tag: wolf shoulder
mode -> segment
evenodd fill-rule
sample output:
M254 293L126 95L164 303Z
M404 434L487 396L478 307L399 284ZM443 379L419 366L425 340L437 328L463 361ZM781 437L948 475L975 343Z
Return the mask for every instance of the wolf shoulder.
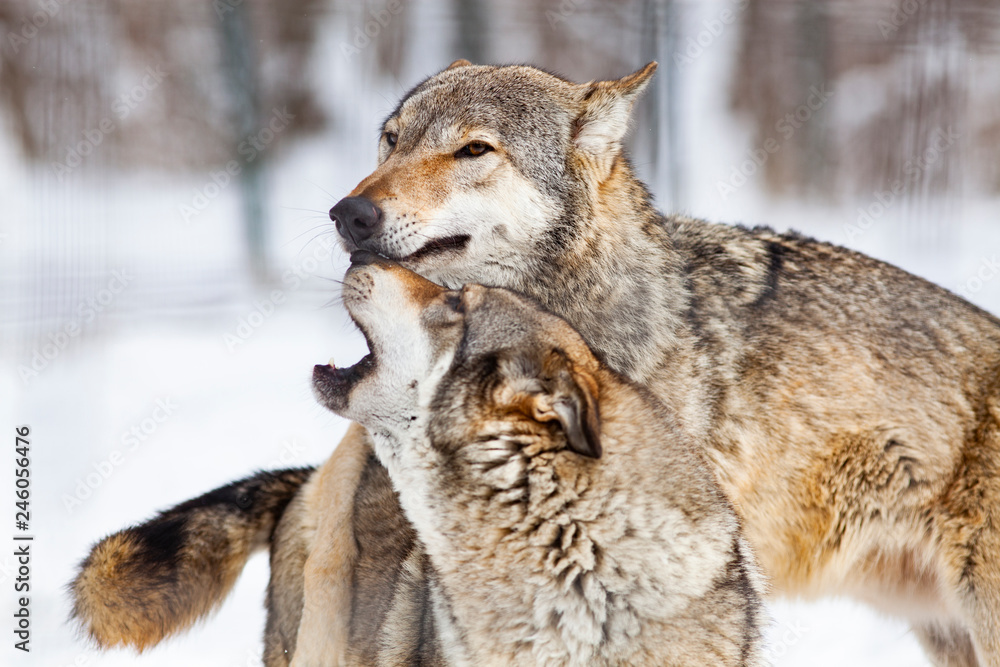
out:
M853 250L794 232L777 232L768 227L719 224L678 216L665 217L663 227L670 242L683 258L686 283L690 290L690 315L695 325L721 319L739 326L747 336L776 330L798 337L816 334L863 338L912 346L913 352L934 350L951 351L986 349L1000 352L1000 320L944 288L895 266Z

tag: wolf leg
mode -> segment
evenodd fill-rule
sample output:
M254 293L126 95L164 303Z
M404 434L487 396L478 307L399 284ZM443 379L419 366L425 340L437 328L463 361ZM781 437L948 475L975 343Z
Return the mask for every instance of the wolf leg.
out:
M954 630L949 633L924 633L925 645L939 648L937 655L950 654L938 659L942 665L973 665L979 667L1000 667L1000 395L995 387L985 399L979 426L965 446L957 473L942 502L942 526L948 548L942 551L945 556L946 578L960 607L962 631Z
M978 663L979 667L1000 667L1000 621L997 616L1000 610L994 597L990 605L981 605L974 615L973 623L972 642L975 648L975 652L978 657Z
M1000 389L995 385L987 401L985 424L978 439L978 447L969 447L964 464L967 471L966 489L978 506L976 513L971 513L976 519L977 530L968 539L969 551L961 575L966 620L981 667L1000 667Z
M352 424L346 435L320 470L309 510L316 518L312 544L304 564L302 617L299 626L291 665L295 667L330 667L344 664L349 638L354 568L357 557L353 523L355 493L369 454L372 450L367 431L358 424Z
M305 563L312 546L318 519L315 509L319 474L312 477L290 503L276 529L272 541L270 564L271 568L267 596L267 620L264 638L263 662L266 667L287 667L295 651L297 634L302 615L304 592L304 575Z
M997 504L992 502L993 508L985 510L990 515L977 537L966 575L967 593L965 603L967 622L980 667L1000 667L1000 530Z
M913 631L927 655L936 667L980 667L970 635L965 629L956 626L946 627L936 625L914 626Z

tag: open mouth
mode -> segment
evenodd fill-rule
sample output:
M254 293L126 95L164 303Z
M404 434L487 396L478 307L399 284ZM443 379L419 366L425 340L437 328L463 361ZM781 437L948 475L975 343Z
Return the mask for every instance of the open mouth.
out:
M373 354L368 354L355 365L345 368L340 368L331 364L314 366L313 381L317 388L322 390L325 396L348 394L355 384L368 375L377 366Z
M400 258L396 261L416 261L430 256L439 254L450 251L455 251L464 249L468 244L471 238L469 235L457 235L438 239L432 240L413 253L405 257Z
M353 366L338 368L331 359L330 363L323 365L315 364L313 374L313 386L324 404L333 411L338 412L346 408L352 389L362 380L373 372L377 367L377 360L373 352L370 352ZM373 349L366 333L362 330L368 344L369 350Z

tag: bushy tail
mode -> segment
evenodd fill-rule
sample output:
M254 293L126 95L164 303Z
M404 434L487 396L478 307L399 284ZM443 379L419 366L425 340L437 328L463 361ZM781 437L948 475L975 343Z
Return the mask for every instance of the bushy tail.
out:
M69 588L74 599L73 616L101 647L132 646L140 651L189 626L219 605L232 588L252 552L269 545L273 531L291 499L316 470L312 467L260 473L217 489L167 510L146 522L112 534L96 544L81 565L80 572Z

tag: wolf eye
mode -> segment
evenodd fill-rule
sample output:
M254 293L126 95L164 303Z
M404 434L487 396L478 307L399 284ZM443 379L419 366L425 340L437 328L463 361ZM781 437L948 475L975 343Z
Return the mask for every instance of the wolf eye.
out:
M493 147L486 143L478 141L473 141L468 144L455 153L455 157L476 157L493 150Z
M393 132L384 132L383 136L390 149L396 145L398 137L397 133Z

